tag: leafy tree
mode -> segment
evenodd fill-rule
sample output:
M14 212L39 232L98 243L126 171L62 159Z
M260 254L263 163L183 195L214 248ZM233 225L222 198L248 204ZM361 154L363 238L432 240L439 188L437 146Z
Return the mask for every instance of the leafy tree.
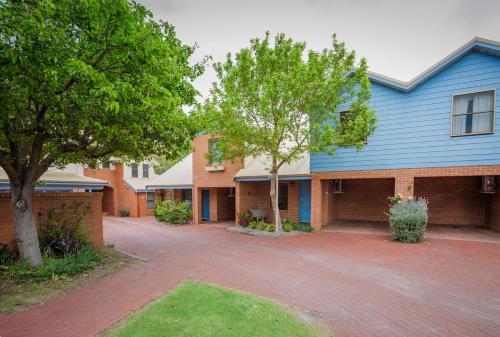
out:
M192 147L190 143L189 146L179 151L177 156L174 157L168 156L155 155L151 157L157 162L154 165L154 172L159 175L163 173L169 169L176 164L185 157L192 151Z
M139 160L152 154L161 154L167 157L175 157L179 151L187 146L192 132L181 106L195 103L196 92L191 83L203 70L203 64L189 65L189 59L193 52L193 47L185 45L177 38L173 27L165 22L156 22L146 8L136 2L124 0L63 0L23 1L6 0L0 2L0 164L9 177L18 247L22 256L28 258L31 265L36 266L42 263L33 212L32 195L38 180L49 167L62 167L69 163L96 164L112 157L124 160Z
M280 166L298 159L307 151L325 151L332 155L338 146L361 148L365 143L366 137L374 131L376 120L373 112L367 107L370 96L370 84L367 74L367 65L365 59L361 59L357 65L355 52L346 50L344 43L338 42L334 34L331 49L305 52L306 44L294 42L283 34L276 35L273 47L269 40L269 32L264 39L252 39L249 47L241 50L234 56L228 54L225 62L214 64L218 79L213 85L210 95L198 117L206 127L206 132L222 134L224 138L217 145L224 158L229 159L263 155L270 159L269 172L272 179L270 194L277 232L282 228L279 216L277 188ZM341 118L339 108L345 108Z

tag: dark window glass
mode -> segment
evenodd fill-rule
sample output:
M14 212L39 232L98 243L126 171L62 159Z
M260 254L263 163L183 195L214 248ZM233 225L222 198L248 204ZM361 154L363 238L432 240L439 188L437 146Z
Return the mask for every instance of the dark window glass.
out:
M131 166L131 171L132 177L138 177L138 164L134 163L132 163Z
M144 164L142 165L143 169L143 177L145 178L149 178L149 166L148 164Z
M147 192L147 208L149 209L153 209L155 205L155 197L154 192Z
M102 168L105 169L110 169L110 162L108 161L102 163Z
M288 183L281 183L279 184L278 197L278 206L279 210L288 210ZM272 209L272 203L270 199L270 209Z

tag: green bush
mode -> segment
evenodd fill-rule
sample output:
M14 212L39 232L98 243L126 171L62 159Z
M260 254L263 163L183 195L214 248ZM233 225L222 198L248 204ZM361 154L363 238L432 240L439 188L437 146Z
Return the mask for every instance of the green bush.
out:
M155 205L154 214L156 218L160 221L170 224L185 224L190 222L192 218L191 204L187 201L181 202L175 202L171 200L166 200L162 202Z
M269 224L267 227L267 231L270 232L275 232L276 228L274 224Z
M313 231L313 227L309 225L301 225L301 229L299 229L303 232L309 233Z
M257 227L258 226L256 221L252 221L251 223L250 221L249 227L252 229L256 229Z
M101 258L93 248L89 247L85 247L78 251L69 254L62 258L55 257L48 252L45 252L43 258L43 264L39 267L32 269L29 265L28 261L24 259L19 260L10 265L9 268L7 277L13 280L22 280L26 279L39 280L49 279L54 277L63 275L70 276L92 269L102 264Z
M6 244L0 243L0 265L10 265L16 261L18 257L16 251Z
M283 223L283 230L286 232L290 232L293 228L293 226L289 223Z
M414 243L419 241L423 238L428 220L428 207L426 199L417 199L395 204L390 207L389 214L389 220L391 235L393 240L408 243Z
M313 230L312 226L303 224L295 223L287 219L286 218L283 222L283 227L284 231L288 232L292 230L304 232L312 232ZM287 228L288 230L284 229Z
M128 209L126 208L121 208L120 210L119 208L119 213L120 217L128 217L130 213Z
M267 229L268 226L264 221L260 220L258 224L258 229L263 230L263 231Z
M74 203L72 204L63 204L60 208L47 210L47 221L40 226L40 233L39 240L42 251L46 251L50 254L56 256L63 257L76 252L91 244L90 238L83 228L83 223L85 218L90 212L90 205L81 203Z
M249 226L250 223L252 218L251 219L251 215L249 211L245 211L247 212L242 212L237 214L238 222L239 225L243 227L245 227Z

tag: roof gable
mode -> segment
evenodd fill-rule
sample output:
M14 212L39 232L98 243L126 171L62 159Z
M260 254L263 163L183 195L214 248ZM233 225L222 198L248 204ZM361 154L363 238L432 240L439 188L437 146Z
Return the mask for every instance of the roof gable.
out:
M485 39L478 37L476 37L455 51L408 82L402 81L380 74L372 72L369 72L368 76L371 81L391 88L399 91L406 92L410 91L445 69L449 66L462 58L466 55L474 51L500 56L500 42Z

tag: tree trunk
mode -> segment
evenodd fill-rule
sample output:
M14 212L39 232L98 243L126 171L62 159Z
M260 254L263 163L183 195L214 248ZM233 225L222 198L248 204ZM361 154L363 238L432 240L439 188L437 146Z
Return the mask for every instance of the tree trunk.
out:
M15 187L11 185L12 208L13 216L16 228L16 238L20 256L27 259L31 267L36 267L42 264L42 258L38 238L33 209L33 193L34 187L27 186L19 187Z
M282 228L281 223L279 207L279 202L278 204L279 197L278 193L279 189L279 174L273 159L273 167L271 171L272 178L271 182L270 195L271 203L273 210L275 221L275 228L276 232L281 232Z

